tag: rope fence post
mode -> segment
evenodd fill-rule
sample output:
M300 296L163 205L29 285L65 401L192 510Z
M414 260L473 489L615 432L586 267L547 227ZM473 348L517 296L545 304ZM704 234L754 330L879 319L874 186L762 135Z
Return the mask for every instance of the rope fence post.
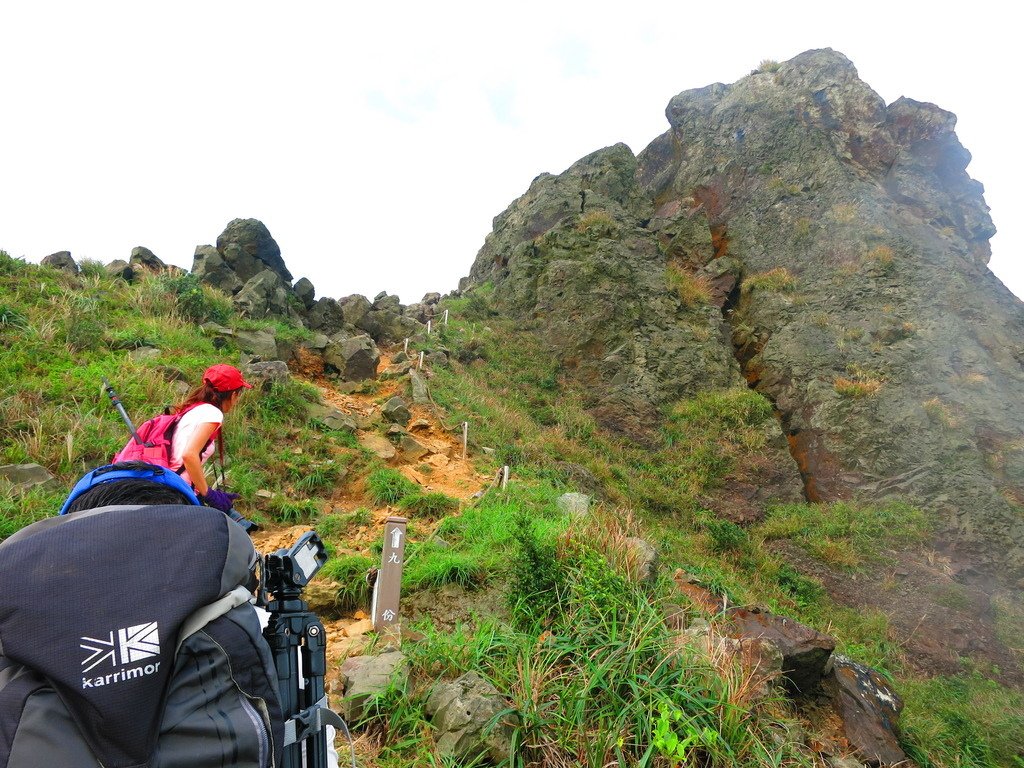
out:
M407 337L404 341L403 353L407 354L408 352L409 339Z
M418 364L417 368L418 370L422 369L424 358L424 351L421 350L419 356Z
M501 489L504 490L507 486L509 478L510 468L508 465L504 465L501 472L502 477L501 484Z
M447 308L444 312L444 317L443 322L444 326L448 326L448 319L449 311Z
M427 325L426 332L428 336L430 335L432 326L432 321L433 320L429 319L427 321Z
M468 438L468 422L463 422L462 427L462 459L466 460L467 456Z

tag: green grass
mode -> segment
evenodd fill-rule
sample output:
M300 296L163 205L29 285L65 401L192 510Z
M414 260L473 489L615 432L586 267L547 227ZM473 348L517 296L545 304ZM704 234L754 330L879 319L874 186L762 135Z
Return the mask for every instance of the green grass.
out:
M418 486L396 470L390 469L381 469L371 473L368 477L366 483L368 496L378 504L396 504L405 498L419 493Z
M769 509L765 521L756 527L756 532L766 540L789 539L818 559L832 566L843 568L855 568L870 562L878 562L881 548L907 545L922 542L926 537L930 527L927 517L921 510L901 502L873 505L837 502L829 504L797 504L779 505Z
M0 463L40 463L67 488L83 473L106 462L129 439L125 426L99 387L104 376L110 379L136 424L180 400L176 379L198 382L204 369L215 362L237 362L238 351L229 345L219 350L194 325L201 317L234 324L228 298L190 279L142 274L133 285L107 276L103 270L87 270L77 277L21 261L0 252L0 306L8 320L0 329L6 351L0 360ZM364 460L348 434L309 429L309 405L319 400L319 392L306 384L290 381L247 394L225 422L225 439L229 456L228 489L244 494L237 507L248 516L292 521L309 519L318 499L330 494L346 472L361 467ZM21 504L35 510L34 500L6 500L2 530L10 532L42 512L21 513ZM161 349L160 357L134 361L128 353L143 345ZM258 499L254 493L262 488L276 494L275 500Z

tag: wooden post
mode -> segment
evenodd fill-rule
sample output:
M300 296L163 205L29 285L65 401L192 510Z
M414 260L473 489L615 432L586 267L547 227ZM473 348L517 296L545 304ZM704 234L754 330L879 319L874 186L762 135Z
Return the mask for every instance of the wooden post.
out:
M408 350L409 339L407 337L404 341L404 343L403 352L407 354Z
M428 336L430 335L431 331L432 324L432 320L428 319L427 324L427 328L426 332Z
M401 517L387 517L384 529L384 545L382 551L380 568L375 585L372 606L372 619L374 629L380 634L392 630L398 621L402 571L403 570L407 520Z
M501 488L503 490L506 488L509 478L510 467L508 465L504 465L502 469L502 473Z
M419 359L417 369L422 369L424 358L424 353L422 350L419 355Z
M468 437L468 422L463 422L462 429L463 433L462 440L462 458L464 461L467 457Z
M448 319L449 311L447 308L444 312L444 318L443 322L446 327L448 323Z

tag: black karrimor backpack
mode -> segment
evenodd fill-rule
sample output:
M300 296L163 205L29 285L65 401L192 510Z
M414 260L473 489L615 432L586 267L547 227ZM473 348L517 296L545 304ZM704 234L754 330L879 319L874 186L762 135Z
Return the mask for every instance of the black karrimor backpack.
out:
M195 506L111 506L50 518L26 527L0 544L0 768L202 768L206 766L254 768L280 767L284 730L275 670L247 589L256 555L247 533L218 510Z

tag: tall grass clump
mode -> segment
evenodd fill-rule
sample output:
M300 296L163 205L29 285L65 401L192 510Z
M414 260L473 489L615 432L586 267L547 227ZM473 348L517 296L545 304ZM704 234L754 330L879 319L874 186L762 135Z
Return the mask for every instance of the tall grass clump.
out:
M378 504L396 504L406 497L417 494L419 489L417 485L396 470L384 468L373 472L367 477L366 486L369 497Z

